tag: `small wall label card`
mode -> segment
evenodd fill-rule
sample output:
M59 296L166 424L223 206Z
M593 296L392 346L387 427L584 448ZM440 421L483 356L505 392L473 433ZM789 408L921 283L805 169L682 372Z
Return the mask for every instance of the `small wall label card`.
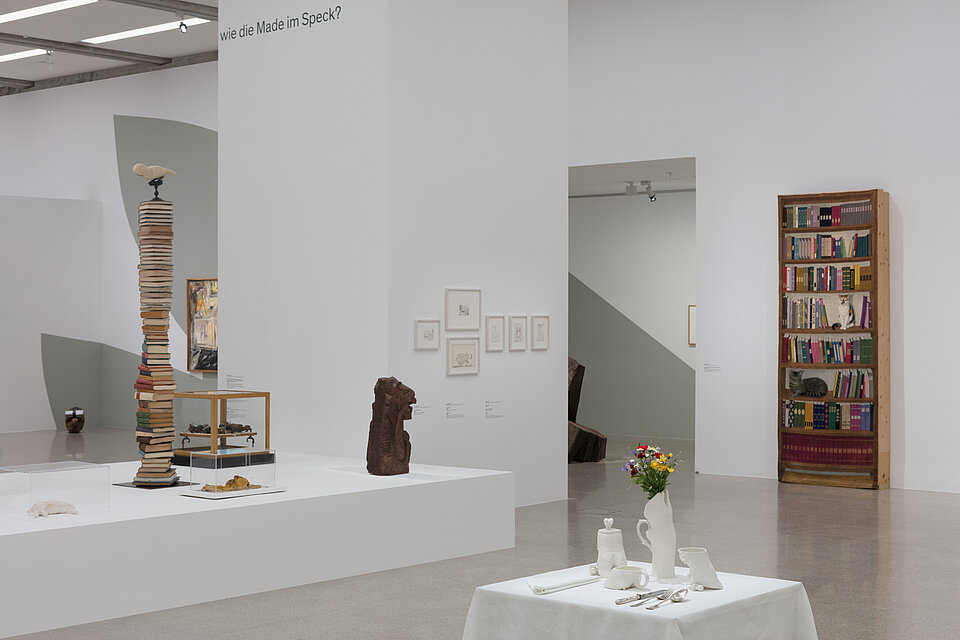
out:
M417 417L425 415L432 410L433 407L430 405L414 404L412 406L413 416Z
M484 419L503 419L503 400L484 400L483 415Z
M445 323L447 331L464 331L468 330L479 331L481 324L481 289L460 289L446 288L445 293Z
M464 410L464 403L457 403L449 402L445 404L446 419L450 420L455 419L464 419L466 416Z
M531 350L547 350L549 347L549 316L545 315L533 315L531 318Z

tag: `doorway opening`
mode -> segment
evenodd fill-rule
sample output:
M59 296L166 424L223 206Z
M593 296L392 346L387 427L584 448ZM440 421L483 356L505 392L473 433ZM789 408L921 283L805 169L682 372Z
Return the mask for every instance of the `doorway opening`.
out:
M696 158L670 159L569 167L569 356L585 367L576 422L607 436L607 459L615 461L625 456L639 444L654 443L674 449L694 448L696 361Z

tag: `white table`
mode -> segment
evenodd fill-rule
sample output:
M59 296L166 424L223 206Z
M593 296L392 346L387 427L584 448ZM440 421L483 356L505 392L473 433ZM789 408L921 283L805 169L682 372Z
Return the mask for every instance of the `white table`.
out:
M601 581L545 595L534 595L527 582L558 583L589 576L587 565L480 587L474 593L462 640L583 640L590 639L615 640L817 640L817 632L803 583L718 572L724 590L691 591L686 601L666 605L656 610L614 604L614 600L637 592L604 589ZM642 591L655 590L669 585L653 580ZM688 581L684 578L670 582L670 587ZM649 571L650 564L630 562ZM686 574L686 568L678 570L678 577Z

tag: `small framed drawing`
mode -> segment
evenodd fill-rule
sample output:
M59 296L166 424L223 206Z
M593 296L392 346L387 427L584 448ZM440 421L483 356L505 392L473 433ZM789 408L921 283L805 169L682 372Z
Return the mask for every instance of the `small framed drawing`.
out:
M435 350L439 349L440 341L440 320L415 320L415 335L414 350Z
M549 316L543 315L531 315L531 350L547 350L549 347Z
M508 342L510 351L525 351L527 348L527 316L523 315L517 316L511 315L509 318L509 335Z
M692 347L696 346L696 305L688 305L688 345Z
M505 319L504 315L489 315L485 317L485 350L489 352L504 351Z
M446 288L445 293L445 329L449 331L468 330L479 331L481 324L481 289L456 289Z
M447 338L447 363L446 372L448 376L478 374L479 337L471 337L469 338Z

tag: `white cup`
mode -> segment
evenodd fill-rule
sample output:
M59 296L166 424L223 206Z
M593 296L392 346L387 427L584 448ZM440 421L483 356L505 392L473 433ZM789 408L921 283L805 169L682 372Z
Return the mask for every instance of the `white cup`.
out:
M682 547L677 550L681 561L690 568L689 576L692 583L701 585L706 588L713 589L722 589L723 587L709 558L706 549L701 547Z
M628 589L632 587L643 588L649 581L649 575L643 568L634 566L621 566L612 568L610 575L604 582L604 587L610 589L621 590Z

